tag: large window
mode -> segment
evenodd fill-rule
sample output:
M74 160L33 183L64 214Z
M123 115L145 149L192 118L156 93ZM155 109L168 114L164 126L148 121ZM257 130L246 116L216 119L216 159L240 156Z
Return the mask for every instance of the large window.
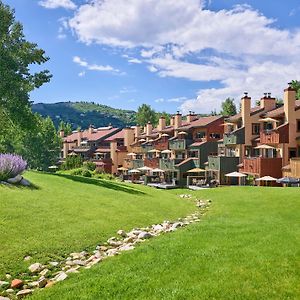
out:
M253 123L252 126L252 135L259 135L260 131L260 124L258 123Z
M199 132L196 134L196 138L201 139L206 137L206 132Z

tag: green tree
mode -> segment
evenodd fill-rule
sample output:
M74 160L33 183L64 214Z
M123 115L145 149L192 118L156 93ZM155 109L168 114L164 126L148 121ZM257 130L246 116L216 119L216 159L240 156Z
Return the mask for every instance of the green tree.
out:
M294 88L296 91L296 97L299 101L300 99L300 81L296 80L292 80L291 84L292 88Z
M66 136L71 134L72 132L72 125L70 123L66 122L65 122L62 120L59 125L58 129L58 133L59 132L63 130L65 135L66 135Z
M136 116L137 122L139 125L144 126L149 122L154 125L156 125L158 121L158 118L156 112L152 109L150 105L145 104L141 104L143 105L139 106L138 111Z
M220 113L224 116L231 116L236 114L237 112L236 106L233 98L227 98L223 103L222 101L221 108L222 108Z
M43 50L38 48L36 44L26 41L23 32L23 28L21 24L15 21L14 12L0 0L0 89L0 114L2 122L7 126L11 127L22 126L23 130L31 128L33 121L29 99L29 93L50 80L51 76L47 70L35 73L32 73L30 69L31 65L44 63L49 59L45 55ZM0 126L0 135L4 135L3 126Z

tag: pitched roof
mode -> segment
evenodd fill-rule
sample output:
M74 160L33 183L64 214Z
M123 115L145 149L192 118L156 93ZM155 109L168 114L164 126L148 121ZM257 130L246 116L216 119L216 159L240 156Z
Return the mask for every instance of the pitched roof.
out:
M265 114L264 113L264 117L274 117L272 118L281 117L284 113L284 107L283 105L273 110L269 111ZM300 109L300 100L296 100L295 103L295 109Z
M122 129L122 130L105 139L105 141L112 141L118 139L124 139L125 131L125 129Z
M193 121L189 123L186 123L182 126L176 129L179 130L184 130L196 127L203 127L207 126L211 123L219 119L221 119L224 117L222 116L209 116L205 117L202 117Z
M111 128L113 127L109 128L104 128L94 129L92 133L89 132L89 129L82 131L81 130L82 135L82 139L84 139L88 141L96 141L100 139L104 139L112 134L113 134L119 131L121 129L117 128ZM73 133L65 138L64 141L69 142L73 142L78 139L78 132L73 132Z
M252 108L251 107L250 114L251 115L255 115L257 113L262 112L265 110L259 106L257 106ZM241 112L237 114L229 117L227 120L230 121L237 121L242 117Z

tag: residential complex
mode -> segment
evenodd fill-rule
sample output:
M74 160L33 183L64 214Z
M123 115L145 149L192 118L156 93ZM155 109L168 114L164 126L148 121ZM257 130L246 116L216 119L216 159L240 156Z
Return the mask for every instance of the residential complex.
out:
M187 185L187 178L193 170L203 172L202 176L204 181L213 180L221 184L229 183L226 174L237 171L253 179L265 176L271 176L277 178L284 176L300 178L300 149L300 100L296 100L296 92L290 86L284 90L283 104L278 104L275 98L271 97L271 93L266 93L259 101L259 106L252 107L252 101L247 92L241 100L241 111L236 115L226 118L218 116L199 117L191 112L184 118L178 111L171 119L170 125L166 125L165 117L161 117L156 127L149 123L144 127L136 126L122 129L109 127L96 129L91 126L87 130L75 132L64 138L62 153L63 159L70 155L81 155L84 159L94 161L97 167L114 174L134 170L154 170L164 176L151 176L149 172L145 172L149 180L159 178L165 182L181 185Z

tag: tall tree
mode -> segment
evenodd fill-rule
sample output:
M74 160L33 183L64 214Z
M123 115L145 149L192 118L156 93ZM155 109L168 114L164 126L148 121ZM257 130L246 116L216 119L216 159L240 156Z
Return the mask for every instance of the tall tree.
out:
M65 136L66 135L70 135L72 132L72 125L70 124L71 123L65 122L62 120L59 125L58 130L59 131L64 131Z
M138 111L136 116L137 122L139 125L144 126L149 122L154 125L156 125L158 120L156 112L152 109L150 105L145 104L141 104L143 105L139 106Z
M0 123L0 135L4 136L8 129L15 129L20 125L24 131L30 129L33 124L34 120L31 110L29 98L29 93L34 89L39 87L50 80L51 76L47 70L34 73L31 72L30 67L34 64L40 65L48 60L43 50L38 48L36 44L26 41L23 31L23 27L20 23L15 21L14 12L0 0L0 90L0 115L1 123L5 122L5 128Z
M291 85L296 91L296 97L299 101L300 99L300 81L296 80L292 80Z
M236 114L237 112L236 106L233 98L227 98L223 103L222 101L221 108L221 114L224 116L231 116Z

